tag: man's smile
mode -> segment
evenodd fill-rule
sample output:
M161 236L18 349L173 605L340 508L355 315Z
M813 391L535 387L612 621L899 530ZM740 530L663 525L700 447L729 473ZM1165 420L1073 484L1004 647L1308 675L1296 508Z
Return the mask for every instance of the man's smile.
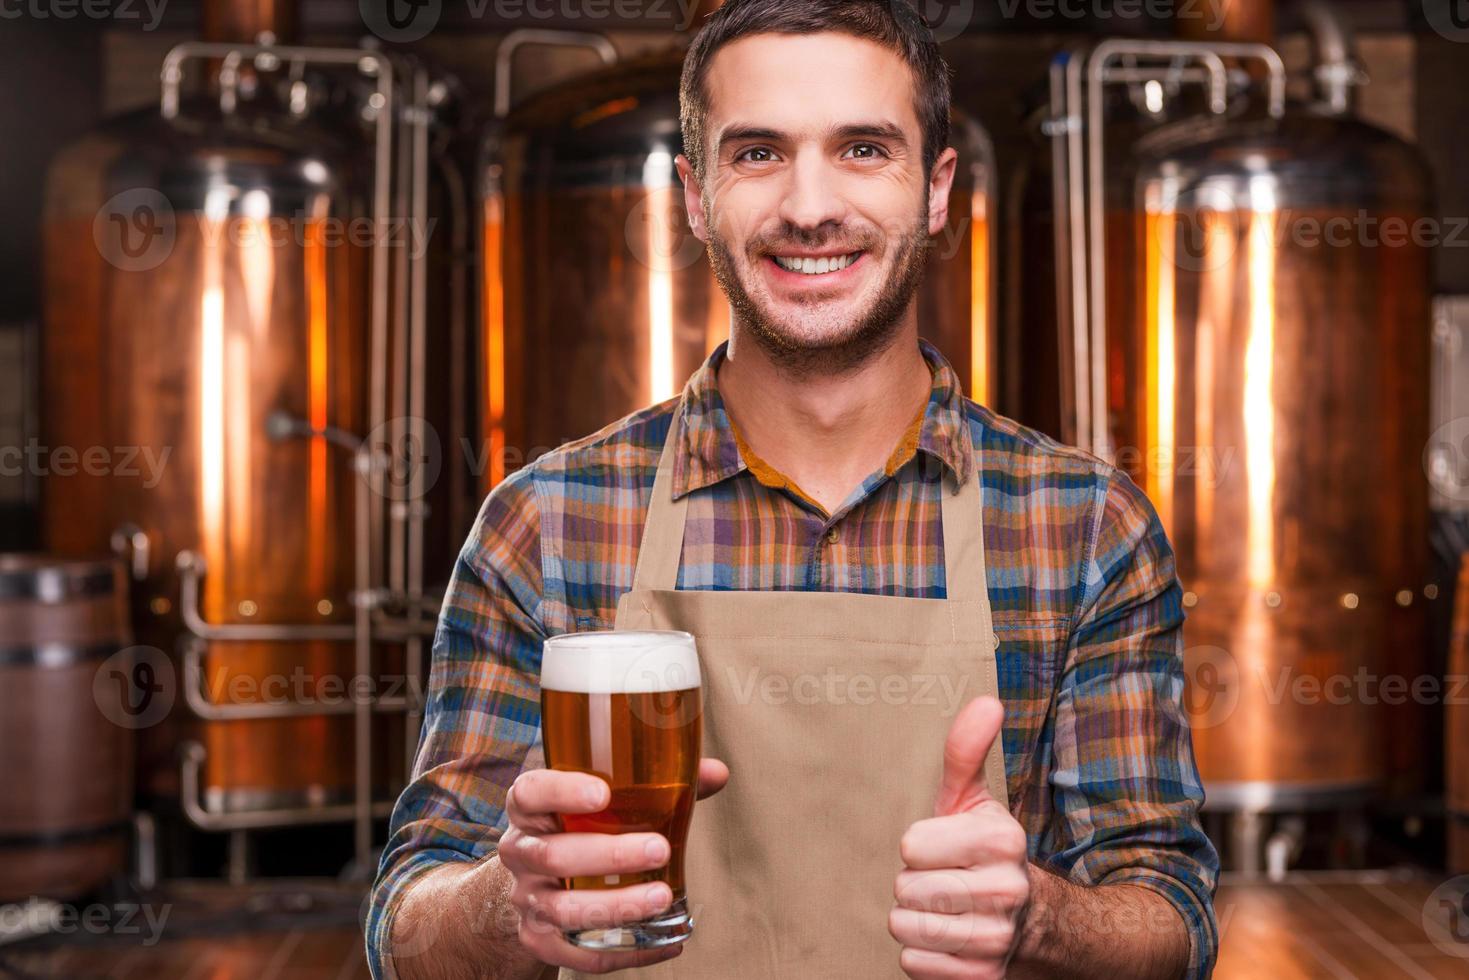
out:
M829 285L845 285L854 280L866 266L867 251L841 252L823 252L786 252L764 256L764 264L775 281L787 287L800 288L812 284Z

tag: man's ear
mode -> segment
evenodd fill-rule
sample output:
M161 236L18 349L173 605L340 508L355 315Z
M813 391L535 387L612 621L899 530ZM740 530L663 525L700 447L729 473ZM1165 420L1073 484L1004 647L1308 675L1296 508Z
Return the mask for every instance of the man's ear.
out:
M695 177L691 163L685 155L681 153L676 156L674 161L676 170L683 185L684 202L692 231L700 241L707 243L707 231L704 227L702 199L702 187Z
M946 147L935 162L929 181L929 235L934 236L941 234L947 223L950 192L957 169L957 151L952 147Z

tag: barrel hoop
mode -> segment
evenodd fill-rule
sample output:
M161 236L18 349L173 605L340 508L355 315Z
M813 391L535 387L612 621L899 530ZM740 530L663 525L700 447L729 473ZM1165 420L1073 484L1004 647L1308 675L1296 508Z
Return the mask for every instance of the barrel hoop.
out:
M60 669L94 661L105 660L124 647L119 641L93 644L43 643L20 646L0 646L0 667L38 667L46 669Z
M107 566L101 565L80 569L58 565L0 571L0 601L30 600L53 604L76 598L94 597L112 594L116 588L113 570Z
M106 838L127 831L131 820L123 819L99 825L60 829L49 829L13 834L0 833L0 848L15 848L56 847Z

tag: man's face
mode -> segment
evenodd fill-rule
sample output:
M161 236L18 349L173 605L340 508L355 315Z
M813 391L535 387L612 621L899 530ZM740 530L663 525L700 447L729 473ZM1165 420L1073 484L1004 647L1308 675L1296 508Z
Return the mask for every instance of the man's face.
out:
M923 172L922 135L915 108L913 75L899 55L873 42L834 32L809 35L761 34L722 46L709 66L706 185L698 186L684 157L677 158L690 215L702 215L694 230L708 245L713 269L738 318L767 350L791 366L849 367L887 344L904 322L922 273L928 238L944 228L956 153L946 147L928 180Z

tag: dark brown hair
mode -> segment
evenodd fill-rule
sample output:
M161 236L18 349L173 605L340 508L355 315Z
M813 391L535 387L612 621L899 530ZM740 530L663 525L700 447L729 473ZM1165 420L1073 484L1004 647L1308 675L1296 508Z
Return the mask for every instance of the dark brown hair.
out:
M915 81L916 111L922 133L924 171L927 176L949 140L951 88L950 69L942 57L929 26L908 0L728 0L709 16L692 43L683 62L680 90L680 112L684 149L697 180L704 182L705 170L706 129L709 107L706 73L718 48L741 37L763 33L805 34L834 31L877 42L898 53L911 69Z

